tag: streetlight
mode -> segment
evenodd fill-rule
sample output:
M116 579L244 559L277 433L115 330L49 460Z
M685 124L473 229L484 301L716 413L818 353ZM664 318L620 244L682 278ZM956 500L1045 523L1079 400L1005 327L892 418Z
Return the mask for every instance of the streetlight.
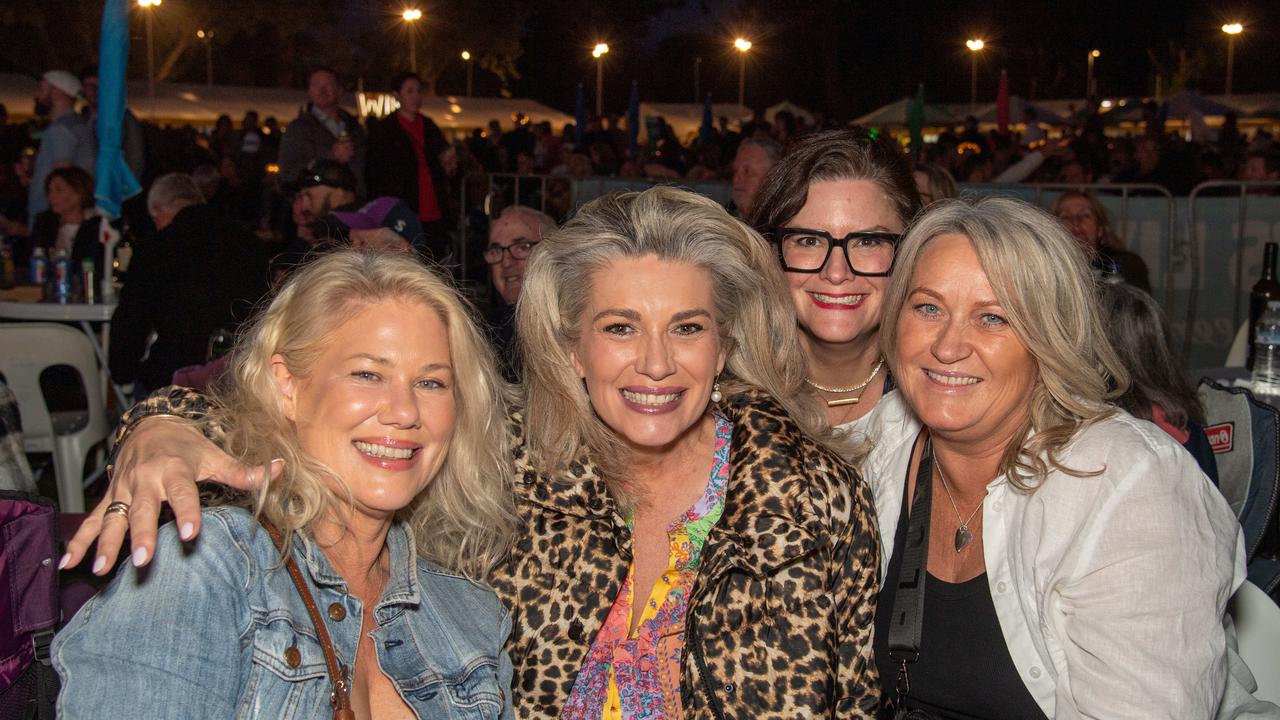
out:
M1226 95L1230 96L1232 91L1234 49L1235 38L1243 31L1243 25L1237 22L1222 25L1221 29L1227 36L1228 40L1227 44L1228 46L1226 80Z
M744 38L740 37L733 42L735 48L739 51L740 55L739 89L738 104L741 106L745 105L745 72L746 54L752 46L752 43Z
M211 41L215 33L211 30L207 31L202 29L198 29L196 34L198 38L205 42L206 50L207 86L213 87L213 66Z
M985 46L984 40L979 39L971 39L966 41L966 47L972 52L971 61L971 112L976 112L977 78L977 68L978 54Z
M416 60L416 35L413 23L414 23L422 18L422 11L419 9L410 8L404 10L402 16L406 22L409 35L409 43L410 65L412 71L416 73L417 69Z
M472 54L467 50L463 50L461 53L461 58L466 64L466 97L471 97L472 93L472 83L473 75Z
M597 117L603 117L603 78L602 74L603 60L603 56L609 52L609 46L605 43L601 42L596 44L592 52L593 57L597 59L596 88L596 113Z
M1101 53L1098 49L1092 49L1087 56L1087 74L1086 97L1094 97L1096 94L1096 89L1094 83L1093 70L1095 60L1100 57Z
M149 98L152 109L154 109L155 93L154 51L153 34L153 13L149 11L162 4L162 0L137 0L139 7L146 11L145 15L147 46L147 61Z

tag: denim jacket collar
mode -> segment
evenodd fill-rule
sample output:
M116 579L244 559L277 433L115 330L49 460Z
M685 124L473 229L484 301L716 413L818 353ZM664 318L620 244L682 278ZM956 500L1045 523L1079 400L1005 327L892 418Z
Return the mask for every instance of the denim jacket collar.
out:
M420 589L416 564L417 560L412 529L402 522L393 522L387 533L386 542L389 554L389 577L377 608L393 605L417 605L420 601ZM298 532L293 534L293 543L297 557L302 558L302 565L316 586L340 587L343 592L347 591L346 583L309 533Z

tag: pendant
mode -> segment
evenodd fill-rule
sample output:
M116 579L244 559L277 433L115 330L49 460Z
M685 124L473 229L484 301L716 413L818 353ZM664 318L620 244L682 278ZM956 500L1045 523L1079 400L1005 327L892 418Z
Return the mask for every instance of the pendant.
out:
M827 401L827 407L839 407L849 405L855 405L859 403L860 397L852 397L854 398L849 398Z
M963 525L956 529L954 542L956 552L960 552L964 548L973 540L973 534Z

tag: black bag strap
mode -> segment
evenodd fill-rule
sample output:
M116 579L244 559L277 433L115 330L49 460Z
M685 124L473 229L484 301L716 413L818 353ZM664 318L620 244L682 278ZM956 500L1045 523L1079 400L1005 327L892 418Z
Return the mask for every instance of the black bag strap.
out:
M898 579L888 636L888 646L891 657L899 666L896 688L897 704L900 709L910 691L908 665L919 660L927 570L933 464L931 440L926 436L916 475L916 479Z

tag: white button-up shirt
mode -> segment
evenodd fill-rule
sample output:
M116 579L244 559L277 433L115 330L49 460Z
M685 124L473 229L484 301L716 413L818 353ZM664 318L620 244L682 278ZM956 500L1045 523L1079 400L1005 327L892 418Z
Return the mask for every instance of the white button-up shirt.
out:
M1097 476L1075 477L1054 470L1033 494L1016 490L1003 475L988 484L982 512L984 558L990 590L1006 645L1022 681L1049 718L1173 718L1280 717L1280 708L1252 700L1253 677L1231 649L1223 621L1227 601L1245 577L1243 536L1233 513L1184 448L1153 424L1119 413L1084 429L1062 454L1061 464L1074 469L1100 472ZM863 467L874 494L884 551L891 554L913 445L921 426L897 390L883 397L871 414L841 429L864 434L875 446Z

